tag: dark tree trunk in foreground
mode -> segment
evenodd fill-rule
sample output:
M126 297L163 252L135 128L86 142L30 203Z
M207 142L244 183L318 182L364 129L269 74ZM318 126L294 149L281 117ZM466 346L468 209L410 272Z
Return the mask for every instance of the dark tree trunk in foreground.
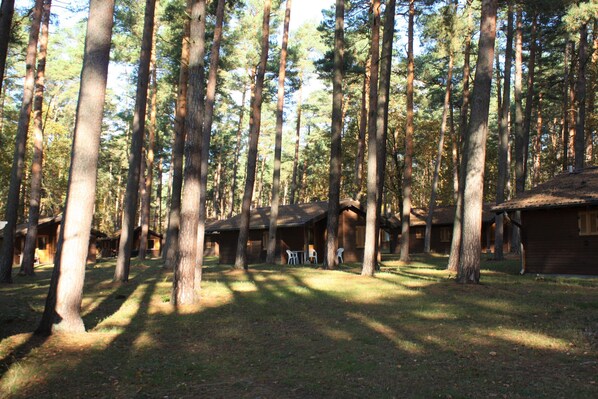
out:
M18 122L8 196L6 203L5 224L2 247L0 254L0 283L11 283L15 235L15 231L19 212L19 200L24 168L26 145L34 93L36 56L43 4L43 0L36 0L33 11L26 57L26 70L23 97Z
M128 281L133 241L133 236L136 220L141 161L141 155L145 130L145 120L147 104L147 96L149 80L149 71L151 55L155 7L156 0L147 0L145 9L144 26L139 63L138 77L131 143L129 158L129 168L123 207L122 224L117 261L114 277L114 281L124 282Z
M361 274L365 276L373 276L377 266L377 258L380 206L382 198L385 160L386 152L381 147L386 145L386 135L390 84L393 36L394 32L394 18L396 6L396 0L390 0L386 7L382 54L379 60L380 67L379 84L375 128L375 137L369 139L368 157L367 200L366 227L366 240L364 248L364 259ZM376 10L376 4L380 7L377 1L374 5L374 22L379 16L380 9ZM377 54L376 46L372 46L372 54ZM374 30L372 37L377 36ZM372 143L375 139L375 144L372 149ZM370 162L376 165L371 167ZM373 156L372 151L377 152Z
M36 334L48 335L55 331L74 333L85 331L80 312L86 264L95 197L98 156L108 68L113 18L114 4L113 0L91 0L81 76L81 83L76 117L70 169L65 209L49 291L42 318Z
M2 0L0 11L0 95L2 90L5 71L6 61L10 39L10 34L14 11L14 0Z
M269 233L266 263L271 264L275 264L275 258L277 235L277 226L278 211L280 200L280 176L282 143L283 115L284 103L284 86L286 71L286 64L290 17L292 0L286 0L286 6L280 60L278 90L277 99L276 122L275 148L273 178L272 183L271 206Z
M206 212L208 168L209 153L216 91L218 67L222 35L225 0L218 0L216 15L216 21L213 40L210 53L210 59L203 124L201 149L200 190L198 237L198 243L195 281L196 291L199 291L203 261L204 235L205 230ZM220 186L216 183L214 188L216 198Z
M165 246L163 249L164 267L167 269L173 269L176 261L176 255L178 252L178 244L180 228L180 218L181 196L183 177L183 163L185 136L185 121L187 109L186 105L189 55L189 22L188 18L185 22L184 33L182 40L182 46L176 110L174 125L174 136L173 140L171 161L172 167L172 186L170 206ZM190 0L187 1L187 10L190 9Z
M458 188L454 221L450 252L447 268L450 272L458 272L459 259L461 250L461 241L463 210L463 191L465 175L466 157L465 151L461 151L460 172L458 180ZM468 30L465 40L463 75L463 84L462 103L460 113L460 136L462 143L462 149L466 148L465 142L467 137L469 102L470 102L470 73L471 43L473 16L470 0L468 3Z
M409 0L409 7L408 38L408 59L407 82L407 116L405 136L405 161L404 165L402 195L403 193L403 205L401 221L402 225L401 234L401 241L400 260L407 263L410 259L409 254L411 201L412 181L412 171L414 119L413 89L414 75L414 50L413 46L414 36L414 25L415 11L414 0Z
M488 118L493 68L494 50L496 31L497 0L483 0L478 55L472 100L472 110L468 129L467 166L464 172L466 177L463 194L463 224L461 253L457 280L462 283L478 283L480 278L481 236L484 171L488 126Z
M204 97L205 85L204 76L206 0L195 0L191 6L189 74L187 102L187 117L185 122L187 134L185 148L184 184L182 196L181 213L181 223L179 241L179 251L174 270L172 301L175 306L188 305L194 304L198 298L196 294L195 277L197 261L197 232L199 221L200 184L201 162L201 145L205 110Z
M515 68L514 91L515 113L514 127L515 150L515 176L516 182L515 186L516 195L523 193L525 187L524 168L524 162L525 156L524 152L525 142L523 124L523 120L524 114L522 102L523 57L522 43L523 39L523 19L522 6L517 4L517 17L515 37ZM512 244L511 251L514 253L520 253L520 230L515 224L512 230ZM516 211L514 218L516 222L520 222L520 212Z
M46 62L51 1L46 0L43 7L41 32L41 36L39 40L39 48L33 109L34 128L33 155L31 170L31 185L29 199L29 216L28 227L23 252L20 274L32 276L34 273L35 253L37 245L37 229L40 212L40 207L42 176L43 144L43 125L42 116L43 100L45 80L45 68Z
M438 150L434 168L434 172L430 199L426 221L426 226L424 240L424 252L429 253L430 249L433 214L436 204L436 199L438 183L444 145L444 141L449 113L452 83L453 65L453 55L452 50L449 50L449 60L447 76L447 82L445 90L445 94L443 111L438 146Z
M248 241L250 209L255 181L257 159L258 143L261 125L261 111L263 99L263 88L269 48L269 29L271 0L264 0L264 6L262 26L261 50L260 61L257 73L251 111L248 154L246 174L246 179L242 204L240 228L236 251L235 268L248 270L246 246Z
M336 0L335 13L334 61L333 70L333 96L332 107L330 164L329 181L327 227L326 225L327 237L325 251L323 258L327 268L332 269L336 267L337 261L336 255L338 244L337 240L340 203L341 155L341 136L343 125L343 102L344 50L344 0Z
M361 274L364 276L373 276L377 265L376 250L376 207L377 203L376 192L377 190L376 179L378 163L377 157L378 155L376 133L378 105L378 84L380 61L380 53L379 49L380 35L380 0L373 0L371 8L372 18L370 56L371 62L369 96L368 129L367 128L368 137L367 189L366 200L366 225L364 249L364 255Z
M575 124L576 129L575 134L575 169L580 170L584 168L585 154L585 141L584 137L585 133L586 95L587 88L586 73L586 67L588 63L587 56L587 25L585 22L580 28L580 37L578 69L578 73L575 88L575 95L577 103L577 108Z

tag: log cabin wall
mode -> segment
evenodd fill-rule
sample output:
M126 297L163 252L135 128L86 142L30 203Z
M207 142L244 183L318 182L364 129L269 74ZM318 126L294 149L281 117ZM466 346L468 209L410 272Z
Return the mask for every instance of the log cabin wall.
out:
M598 274L598 235L581 235L579 225L580 212L598 211L598 206L585 206L579 207L549 209L541 210L522 210L522 239L525 250L526 272L537 273L579 274L592 275Z

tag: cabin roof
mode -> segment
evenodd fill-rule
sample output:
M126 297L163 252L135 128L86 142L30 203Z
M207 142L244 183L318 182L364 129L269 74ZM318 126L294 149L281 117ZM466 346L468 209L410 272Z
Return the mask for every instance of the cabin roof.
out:
M47 216L38 218L38 229L52 224L57 224L61 223L63 218L63 213L53 216ZM15 237L25 236L27 234L28 226L28 222L26 223L22 223L17 225L15 229ZM91 235L98 237L107 237L106 234L98 230L91 228ZM4 233L4 228L0 232L0 237L3 237Z
M328 214L328 202L324 201L314 202L279 206L278 223L278 227L289 227L302 226L323 219ZM250 215L249 228L254 230L269 229L271 207L255 208L250 211ZM218 231L224 231L239 230L241 221L241 216L240 214L228 219L212 221L206 224L206 233L214 233ZM358 201L348 199L340 201L340 210L350 209L363 214Z
M452 225L454 221L456 206L451 205L449 206L439 206L434 208L432 219L432 225ZM428 215L428 210L423 208L413 208L411 212L410 222L410 226L426 226L426 219ZM483 204L482 217L482 221L486 223L494 221L494 215L491 211L491 204Z
M598 205L598 167L589 167L584 169L572 172L567 172L557 175L548 181L537 186L523 193L516 198L512 199L492 208L494 212L530 209L554 208L585 205Z

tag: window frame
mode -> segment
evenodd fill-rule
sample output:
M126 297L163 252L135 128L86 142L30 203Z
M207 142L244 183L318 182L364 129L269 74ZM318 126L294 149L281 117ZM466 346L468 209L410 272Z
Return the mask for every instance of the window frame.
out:
M598 235L598 210L593 210L591 211L578 211L578 230L579 236L591 236ZM593 231L591 223L592 217L594 220L594 229Z

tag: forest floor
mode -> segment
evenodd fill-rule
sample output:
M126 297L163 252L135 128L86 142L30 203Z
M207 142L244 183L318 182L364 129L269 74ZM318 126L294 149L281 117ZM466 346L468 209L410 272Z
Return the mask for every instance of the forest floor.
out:
M361 278L358 264L344 265L340 271L326 271L307 267L254 265L247 273L210 262L204 270L200 305L176 310L169 301L173 273L162 270L160 261L133 262L130 283L113 285L114 261L101 262L87 269L82 315L88 332L72 336L37 337L32 334L42 313L51 273L50 266L38 267L36 278L15 277L15 284L0 286L0 397L221 398L512 398L598 398L598 278L580 278L520 276L517 260L501 262L483 260L481 285L458 285L445 270L446 256L417 256L407 266L388 256L376 278Z

